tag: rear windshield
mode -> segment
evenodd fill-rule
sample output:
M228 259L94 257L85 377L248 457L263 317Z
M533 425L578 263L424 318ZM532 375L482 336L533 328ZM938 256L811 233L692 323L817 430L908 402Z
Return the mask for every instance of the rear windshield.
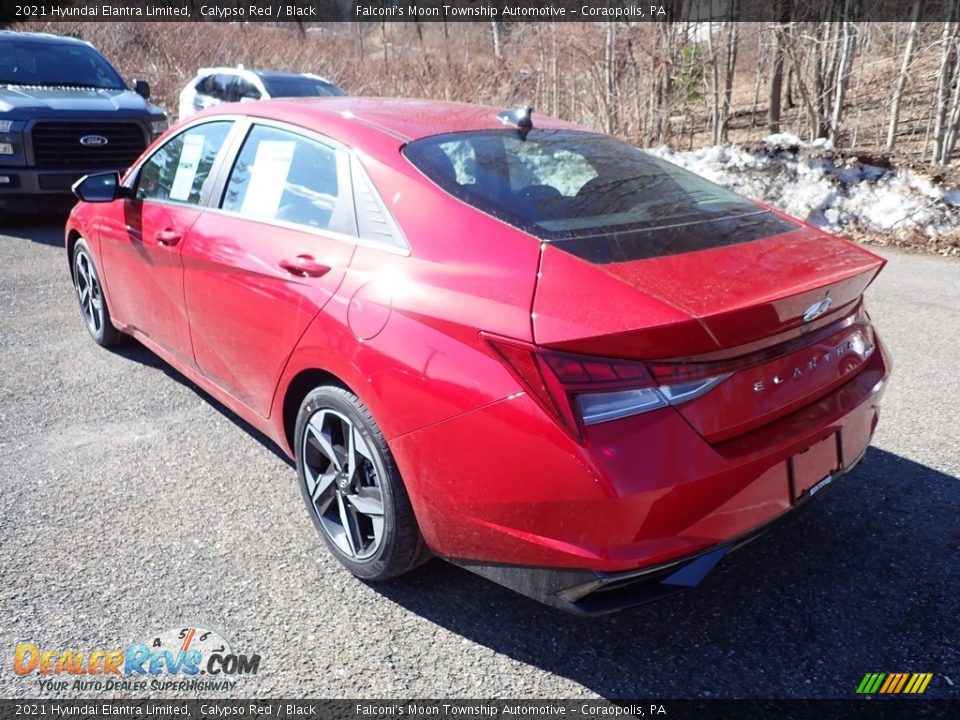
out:
M455 133L428 137L408 144L403 151L410 161L441 188L465 202L576 255L597 263L618 262L706 249L768 237L797 229L796 225L703 178L607 136L578 131L533 129L523 137L516 129Z
M342 90L330 83L317 79L304 76L290 75L262 75L261 80L271 97L305 97L328 96L340 96L344 95Z

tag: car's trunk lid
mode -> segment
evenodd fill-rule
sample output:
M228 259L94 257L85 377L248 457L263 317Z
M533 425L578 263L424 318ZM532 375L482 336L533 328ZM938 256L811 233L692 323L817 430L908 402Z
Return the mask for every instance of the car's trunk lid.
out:
M768 382L788 371L793 376L793 359L805 367L813 359L801 338L809 334L811 344L827 329L853 312L863 292L886 262L882 258L849 242L807 227L781 235L725 247L617 263L592 264L548 243L543 248L540 274L533 305L533 331L537 344L571 352L642 360L663 365L709 364L749 355L759 358L753 372L767 373L754 379L739 371L688 408L677 406L708 439L720 439L773 419L827 391L860 365L847 353L843 372L805 372L791 381L789 389L751 398L756 411L731 412L746 391L769 374ZM836 353L838 344L853 342L870 345L873 338L827 335L814 354Z

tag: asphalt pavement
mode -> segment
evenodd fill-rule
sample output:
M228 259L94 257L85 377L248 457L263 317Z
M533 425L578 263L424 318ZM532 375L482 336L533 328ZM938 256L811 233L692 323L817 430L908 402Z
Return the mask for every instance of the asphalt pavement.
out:
M583 619L547 608L438 560L388 585L367 585L353 578L328 554L302 506L293 468L267 440L136 343L115 352L99 349L86 335L72 294L58 223L8 225L0 235L0 697L126 695L39 690L37 675L15 676L12 663L15 644L28 641L43 649L117 649L170 628L193 626L218 630L238 652L261 655L259 671L218 696L591 698L596 697L851 697L866 672L934 672L926 697L958 697L960 666L960 261L884 251L890 263L868 294L868 306L894 357L895 367L874 445L856 471L766 535L728 558L693 592L611 616Z

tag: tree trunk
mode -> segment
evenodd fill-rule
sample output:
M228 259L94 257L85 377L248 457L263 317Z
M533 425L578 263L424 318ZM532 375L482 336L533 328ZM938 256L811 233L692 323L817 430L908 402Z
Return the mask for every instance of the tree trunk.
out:
M616 22L611 21L606 23L604 66L604 99L606 112L607 132L612 135L618 131L618 116L615 93L616 81L615 52L615 34Z
M739 24L731 20L728 24L725 64L724 91L724 97L721 109L721 115L719 123L719 143L728 142L729 119L731 114L733 85L735 77L739 35ZM731 3L732 11L736 10L736 0Z
M783 80L784 50L785 37L785 24L781 23L775 30L775 42L771 70L769 89L768 124L769 133L780 133L781 103Z
M502 27L500 21L490 21L491 26L494 56L497 60L502 59Z
M948 164L958 139L958 133L960 133L960 58L956 58L956 51L955 49L954 71L952 83L953 91L952 106L949 115L946 134L943 144L942 156L944 165Z
M910 67L912 62L913 54L919 27L918 19L920 10L921 0L914 0L911 12L911 20L902 63L900 71L891 101L890 117L886 141L886 149L889 154L894 148L902 100Z
M951 79L954 71L953 65L956 61L956 50L955 45L957 29L952 19L953 15L953 8L951 3L948 7L948 19L944 24L942 34L942 47L940 68L938 73L934 114L934 151L932 159L933 164L941 166L946 164L945 142L947 117Z
M844 21L842 31L843 38L841 51L839 55L835 80L834 103L830 126L829 140L836 146L838 142L846 95L855 48L856 30L852 22ZM844 10L849 10L849 0L848 1Z

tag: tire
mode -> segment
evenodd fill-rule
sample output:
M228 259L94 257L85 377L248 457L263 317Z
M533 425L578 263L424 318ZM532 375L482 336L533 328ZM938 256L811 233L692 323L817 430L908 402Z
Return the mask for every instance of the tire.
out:
M113 326L106 300L103 294L98 272L89 249L84 239L80 238L76 242L73 253L73 282L84 323L90 335L96 343L102 347L111 347L120 343L126 337Z
M295 454L300 489L311 519L333 555L356 577L369 581L386 580L406 573L429 559L430 553L419 530L405 487L383 434L363 403L349 391L335 386L321 386L310 392L302 402L295 426Z

